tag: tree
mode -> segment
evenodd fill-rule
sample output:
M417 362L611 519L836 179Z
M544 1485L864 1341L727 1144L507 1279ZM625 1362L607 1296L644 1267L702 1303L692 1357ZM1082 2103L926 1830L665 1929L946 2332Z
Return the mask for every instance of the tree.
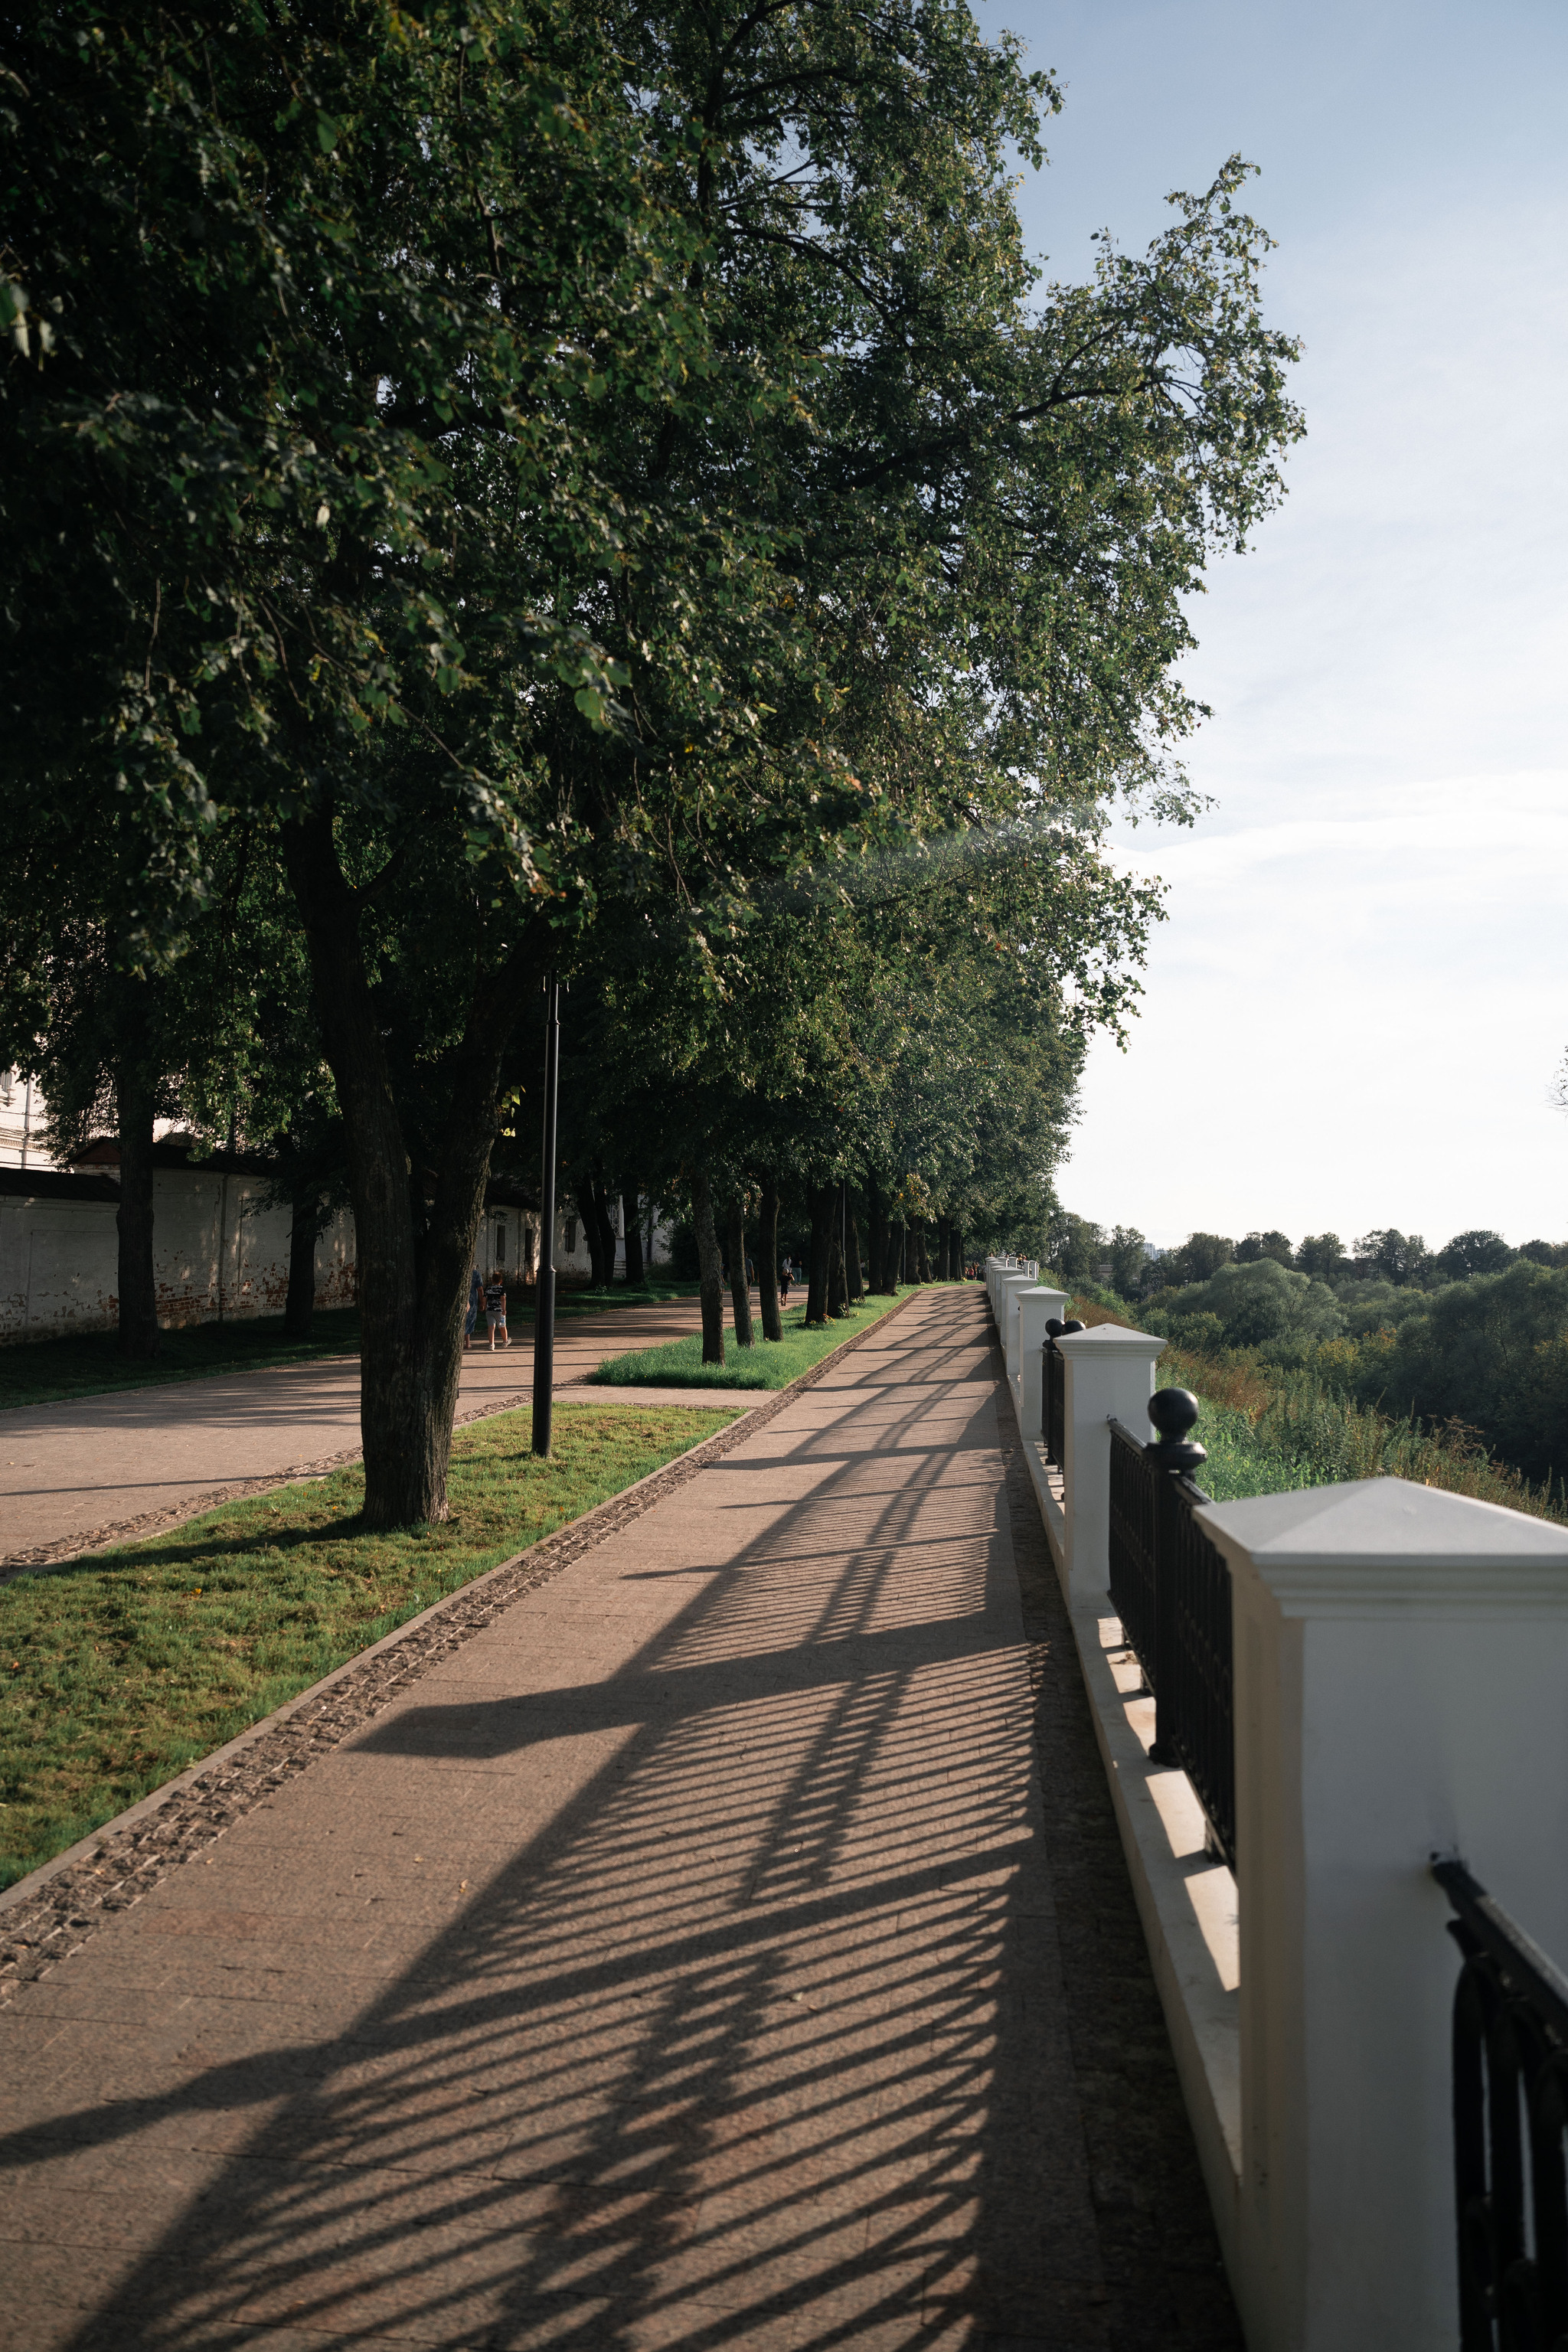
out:
M1347 1255L1340 1237L1331 1232L1321 1234L1305 1236L1296 1255L1296 1263L1299 1270L1330 1282L1349 1271Z
M15 163L0 509L14 562L0 810L41 793L74 815L117 812L128 824L116 968L148 974L175 962L214 889L214 844L238 826L274 845L302 928L360 1237L366 1519L382 1526L441 1517L468 1256L524 1016L546 968L607 987L641 961L700 1000L678 1117L707 1283L717 1154L754 1167L756 1092L736 1055L700 1058L763 965L789 888L822 889L882 856L959 880L972 850L1073 943L1029 989L1059 1001L1018 1121L987 1066L977 1098L1013 1155L993 1213L1044 1213L1042 1111L1086 1031L1126 1002L1124 938L1074 911L1114 896L1098 844L1116 794L1185 805L1169 751L1198 717L1174 674L1208 550L1239 542L1279 494L1278 460L1300 425L1282 389L1292 346L1261 321L1262 233L1237 207L1234 161L1140 262L1107 252L1093 282L1035 309L1008 175L1057 94L955 5L590 12L544 0L366 6L324 26L291 0L209 37L206 11L65 3L21 26L6 131ZM783 1023L774 1067L792 1063L800 1175L821 1189L866 1158L849 991L832 991L825 1017ZM982 999L983 904L963 986Z
M1169 1253L1162 1267L1166 1282L1194 1284L1205 1282L1237 1256L1237 1245L1233 1239L1205 1232L1193 1232L1177 1250Z
M1134 1300L1140 1297L1146 1284L1150 1265L1147 1243L1143 1234L1135 1228L1119 1225L1111 1231L1106 1252L1110 1266L1110 1286L1121 1297Z
M1421 1235L1402 1234L1396 1229L1376 1229L1360 1238L1355 1244L1355 1271L1364 1278L1383 1278L1397 1286L1418 1281L1432 1265L1431 1256Z
M1487 1229L1474 1229L1454 1236L1435 1257L1436 1269L1447 1280L1463 1280L1476 1275L1500 1273L1519 1255L1497 1233Z
M1237 1347L1292 1345L1304 1348L1337 1335L1344 1328L1343 1316L1335 1297L1324 1282L1286 1267L1271 1255L1249 1261L1223 1263L1208 1279L1165 1296L1154 1319L1178 1335L1191 1328L1193 1318L1217 1318L1221 1344Z
M1265 1258L1271 1258L1286 1267L1296 1265L1296 1256L1289 1238L1277 1231L1260 1232L1249 1232L1236 1246L1236 1259L1240 1264L1253 1263Z

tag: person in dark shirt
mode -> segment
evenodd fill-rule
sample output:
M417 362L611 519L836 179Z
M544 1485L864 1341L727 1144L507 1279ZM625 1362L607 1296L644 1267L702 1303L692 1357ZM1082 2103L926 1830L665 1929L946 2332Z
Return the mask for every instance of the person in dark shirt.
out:
M504 1272L497 1268L484 1289L484 1301L491 1352L495 1350L498 1330L502 1347L510 1347L510 1339L507 1330L507 1305Z

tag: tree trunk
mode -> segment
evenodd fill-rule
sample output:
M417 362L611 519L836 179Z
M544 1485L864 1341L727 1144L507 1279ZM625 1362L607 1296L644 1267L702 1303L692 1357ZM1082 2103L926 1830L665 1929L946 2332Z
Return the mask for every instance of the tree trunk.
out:
M625 1230L626 1261L625 1279L627 1286L641 1286L646 1279L640 1225L638 1222L638 1197L636 1191L623 1189L621 1196L623 1223Z
M924 1284L931 1279L927 1251L927 1240L926 1221L922 1217L915 1222L911 1228L914 1249L914 1274L916 1281Z
M936 1279L945 1282L949 1277L949 1241L948 1223L945 1215L939 1215L936 1221Z
M843 1199L840 1188L832 1187L828 1244L827 1313L832 1319L840 1319L847 1314L846 1270L842 1242Z
M596 1289L605 1286L604 1245L602 1225L597 1213L592 1180L584 1175L577 1181L574 1188L575 1203L590 1255L590 1286Z
M963 1238L962 1229L956 1220L951 1225L952 1272L953 1279L963 1279L964 1274Z
M884 1292L895 1293L899 1286L901 1271L901 1262L904 1251L906 1228L900 1223L894 1223L889 1227L887 1236L884 1277L881 1287Z
M730 1265L730 1279L735 1337L738 1347L748 1349L755 1344L746 1270L743 1205L739 1192L732 1196L728 1213L726 1241Z
M848 1262L847 1266L847 1294L851 1304L858 1303L865 1294L858 1220L852 1213L847 1223Z
M702 1362L721 1365L725 1362L723 1322L723 1288L721 1254L714 1224L710 1182L706 1171L700 1170L692 1180L693 1217L700 1265L700 1289L702 1334Z
M310 1192L297 1193L293 1201L290 1234L289 1281L283 1325L288 1336L308 1341L311 1330L315 1287L316 1249L321 1227L320 1194Z
M617 1239L610 1204L611 1197L605 1183L596 1178L592 1188L593 1209L599 1235L604 1286L607 1288L613 1286Z
M153 1136L155 1093L138 1050L139 1040L124 1044L115 1065L117 1126L120 1148L120 1203L117 1210L119 1353L131 1360L142 1362L157 1357L160 1344L153 1251Z
M537 1247L539 1228L534 1220L525 1215L522 1222L521 1263L519 1269L520 1281L525 1286L535 1286L537 1279Z
M757 1256L761 1319L764 1339L774 1342L782 1341L783 1332L778 1285L777 1225L779 1202L777 1181L765 1176L762 1182L758 1226Z
M416 1222L410 1193L409 1160L359 934L359 902L342 875L329 812L283 827L283 856L308 941L317 1013L343 1118L356 1242L361 1326L361 1417L365 1482L364 1525L377 1528L425 1524L447 1517L446 1482L460 1367L462 1328L494 1133L500 1065L535 962L521 951L477 988L455 1061L452 1102L433 1201Z
M810 1187L808 1193L811 1224L805 1324L821 1327L827 1320L831 1223L837 1191L832 1184Z
M868 1244L869 1277L868 1287L874 1291L885 1291L890 1287L888 1276L888 1252L889 1235L886 1195L875 1171L868 1170L866 1179L868 1218Z

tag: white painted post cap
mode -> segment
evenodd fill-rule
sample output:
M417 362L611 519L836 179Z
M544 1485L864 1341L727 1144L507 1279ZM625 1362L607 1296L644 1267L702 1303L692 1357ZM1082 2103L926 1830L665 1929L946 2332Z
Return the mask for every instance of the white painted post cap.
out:
M1456 1603L1489 1613L1532 1601L1568 1602L1568 1528L1496 1505L1392 1476L1247 1498L1200 1507L1195 1516L1233 1564L1248 1564L1289 1615L1384 1612L1392 1606Z

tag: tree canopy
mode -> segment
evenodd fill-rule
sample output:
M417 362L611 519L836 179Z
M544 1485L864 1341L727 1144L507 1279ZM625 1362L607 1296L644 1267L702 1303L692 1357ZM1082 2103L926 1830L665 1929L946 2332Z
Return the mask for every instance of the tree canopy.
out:
M74 994L49 916L68 908L86 971L115 975L98 1039L122 1134L148 1132L159 1085L216 1110L201 1048L152 1024L133 1069L120 1046L123 1003L170 1006L249 1076L229 1119L270 1133L321 1108L340 1127L359 1237L368 1517L385 1525L441 1514L467 1265L491 1165L523 1148L541 977L563 972L594 1059L570 1144L607 1182L693 1200L794 1182L814 1202L853 1174L881 1251L900 1213L989 1239L1043 1223L1087 1037L1127 1020L1156 902L1104 855L1116 804L1191 814L1179 750L1201 714L1179 684L1189 593L1273 505L1300 419L1284 389L1293 347L1262 316L1263 233L1239 203L1247 168L1232 157L1142 257L1106 246L1088 284L1038 286L1023 247L1010 176L1061 100L1009 36L987 46L962 0L827 0L807 11L496 0L238 4L220 40L199 6L61 4L8 36L0 509L9 546L0 807L21 849L4 887L39 916L8 947L11 1056L42 1067ZM248 929L225 913L240 874Z

